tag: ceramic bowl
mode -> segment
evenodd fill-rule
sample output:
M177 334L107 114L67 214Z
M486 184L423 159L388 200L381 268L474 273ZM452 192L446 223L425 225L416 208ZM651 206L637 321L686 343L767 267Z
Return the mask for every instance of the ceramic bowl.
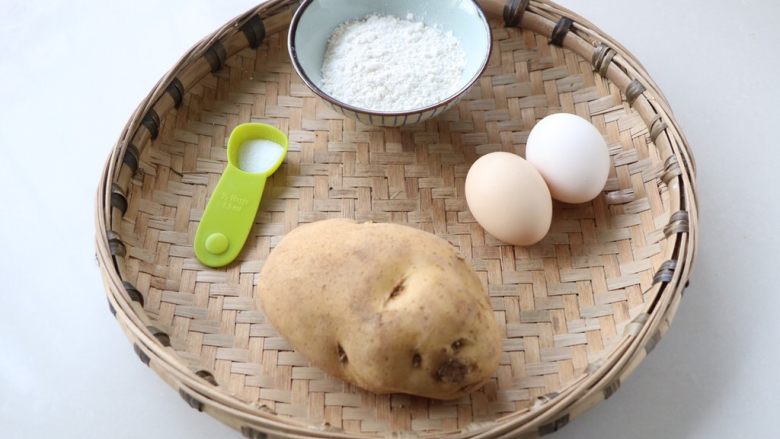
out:
M306 85L338 111L365 124L385 126L399 126L419 123L438 115L455 105L486 68L492 43L490 27L479 5L473 0L303 0L292 19L288 39L288 47L293 66ZM466 56L466 63L457 92L440 101L428 106L404 111L373 111L345 103L325 92L322 88L321 68L328 40L337 26L346 21L360 19L372 14L387 14L405 18L409 12L428 25L437 25L446 31L450 31L457 39Z

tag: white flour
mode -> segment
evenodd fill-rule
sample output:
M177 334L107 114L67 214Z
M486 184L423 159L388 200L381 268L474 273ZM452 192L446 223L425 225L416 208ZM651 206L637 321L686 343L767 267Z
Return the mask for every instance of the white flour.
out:
M434 104L454 94L462 84L461 78L465 65L465 55L458 42L451 32L444 32L440 27L428 26L419 21L414 21L413 14L407 14L406 19L385 15L371 15L363 19L342 23L330 37L322 66L323 88L327 93L348 104L361 108L378 111L399 111L416 109Z

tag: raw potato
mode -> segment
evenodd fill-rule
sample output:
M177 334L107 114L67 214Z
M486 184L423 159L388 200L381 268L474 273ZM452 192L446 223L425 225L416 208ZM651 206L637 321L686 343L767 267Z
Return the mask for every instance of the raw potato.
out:
M271 253L262 269L259 288L259 298L269 320L297 351L328 373L376 393L400 392L440 399L458 398L482 385L497 369L501 348L501 336L487 297L475 273L448 242L429 233L396 224L358 224L350 220L326 220L299 227L287 235Z

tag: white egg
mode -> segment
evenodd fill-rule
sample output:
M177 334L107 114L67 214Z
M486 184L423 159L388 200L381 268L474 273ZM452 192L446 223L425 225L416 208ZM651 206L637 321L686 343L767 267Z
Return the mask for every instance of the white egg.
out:
M597 128L588 121L576 115L565 113L557 113L545 117L535 125L529 135L526 147L526 159L535 166L546 182L553 198L566 203L585 203L598 196L605 186L610 167L610 158L606 143Z
M465 195L468 206L473 216L484 229L499 240L516 245L531 245L542 239L550 229L552 214L552 200L546 184L537 170L520 156L506 152L493 152L479 158L470 168L465 181Z

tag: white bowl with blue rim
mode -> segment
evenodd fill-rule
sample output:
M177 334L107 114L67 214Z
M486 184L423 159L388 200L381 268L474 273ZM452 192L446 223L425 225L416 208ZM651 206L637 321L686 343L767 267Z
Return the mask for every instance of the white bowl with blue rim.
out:
M491 31L485 15L475 0L303 0L292 18L288 39L288 47L293 66L305 84L316 94L341 113L365 124L384 126L399 126L419 123L441 114L457 103L484 71L487 65L492 45ZM424 107L400 111L378 111L361 108L339 100L323 90L321 69L328 41L334 30L345 21L358 20L373 14L405 17L410 13L428 25L437 25L446 32L450 30L465 53L466 64L460 79L461 83L456 92L438 102Z

